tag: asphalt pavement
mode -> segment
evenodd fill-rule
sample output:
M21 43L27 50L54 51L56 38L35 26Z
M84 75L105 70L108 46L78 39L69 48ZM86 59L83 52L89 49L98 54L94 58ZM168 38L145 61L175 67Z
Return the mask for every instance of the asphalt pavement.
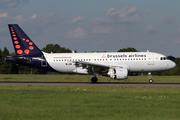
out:
M95 83L81 82L36 82L32 81L20 82L5 82L1 81L0 84L0 86L65 86L72 87L70 86L83 87L180 87L180 83L122 83L116 82L118 83L114 82L113 83L111 82L100 82L93 84Z

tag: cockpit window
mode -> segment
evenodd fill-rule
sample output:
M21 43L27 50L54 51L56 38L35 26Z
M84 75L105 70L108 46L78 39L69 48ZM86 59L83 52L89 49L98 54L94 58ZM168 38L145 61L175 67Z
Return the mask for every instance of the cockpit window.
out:
M163 60L167 60L168 58L166 57L162 57L159 59Z

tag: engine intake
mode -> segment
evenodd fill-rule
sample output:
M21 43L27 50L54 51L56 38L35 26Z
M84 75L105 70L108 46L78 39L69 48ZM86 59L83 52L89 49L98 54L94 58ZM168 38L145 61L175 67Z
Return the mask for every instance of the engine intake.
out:
M108 75L109 75L111 79L116 79L121 80L129 78L128 77L128 70L127 69L119 68L113 68L109 69Z

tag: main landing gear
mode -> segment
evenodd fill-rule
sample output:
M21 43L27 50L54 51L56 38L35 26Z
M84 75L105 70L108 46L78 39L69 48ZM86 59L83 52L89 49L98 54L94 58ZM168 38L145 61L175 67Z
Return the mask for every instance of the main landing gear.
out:
M96 76L98 74L94 73L94 77L92 78L91 79L91 83L97 83L98 79ZM150 71L149 73L148 71L149 83L153 83L153 79L151 79L152 76Z
M93 77L91 80L91 83L97 83L98 79L97 77Z
M98 74L94 73L94 77L91 79L91 83L97 83L98 79L96 76Z
M151 78L152 76L150 71L148 74L149 79L149 83L153 83L153 80Z

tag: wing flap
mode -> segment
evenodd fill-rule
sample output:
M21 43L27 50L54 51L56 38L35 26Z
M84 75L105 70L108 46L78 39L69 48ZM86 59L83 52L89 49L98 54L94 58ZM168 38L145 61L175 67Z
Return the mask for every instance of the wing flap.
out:
M102 64L89 62L79 61L79 64L92 66L93 67L110 67L106 64Z

